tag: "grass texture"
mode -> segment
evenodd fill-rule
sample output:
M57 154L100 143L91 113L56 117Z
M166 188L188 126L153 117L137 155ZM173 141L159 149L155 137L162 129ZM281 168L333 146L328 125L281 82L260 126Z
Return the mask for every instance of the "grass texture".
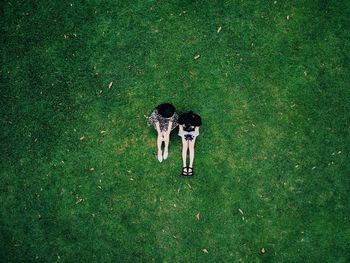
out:
M350 142L350 51L350 2L345 0L259 1L228 0L216 1L152 1L103 1L1 0L1 120L0 262L350 262L350 167L349 162ZM154 130L146 125L146 116L161 102L171 102L176 106L178 114L190 109L202 116L201 134L196 143L195 178L183 178L179 176L181 169L181 142L175 131L172 135L168 161L159 164L156 159L156 135Z

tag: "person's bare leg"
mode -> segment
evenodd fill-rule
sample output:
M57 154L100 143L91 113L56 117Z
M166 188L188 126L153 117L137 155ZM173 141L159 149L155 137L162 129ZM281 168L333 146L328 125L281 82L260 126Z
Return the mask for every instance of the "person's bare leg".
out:
M182 151L182 155L183 167L186 167L187 166L186 162L187 158L188 142L188 141L183 138L182 139L183 146Z
M163 138L161 134L158 134L157 140L157 144L158 152L157 157L160 163L161 161L162 163L163 158L162 156L162 152L161 145L162 147Z
M189 167L193 168L191 167L193 167L194 157L194 147L196 138L195 138L191 141L189 141L189 154L190 160Z
M168 157L168 150L170 139L170 135L163 135L165 136L164 139L165 146L164 149L164 153L163 158L165 161Z

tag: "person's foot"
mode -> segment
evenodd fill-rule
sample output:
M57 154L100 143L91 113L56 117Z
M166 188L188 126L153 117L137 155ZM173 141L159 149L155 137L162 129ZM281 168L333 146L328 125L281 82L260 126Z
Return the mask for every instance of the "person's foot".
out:
M163 158L163 160L166 160L168 157L168 149L164 149Z
M187 176L188 175L187 168L188 167L183 167L182 170L182 174L181 172L182 176Z
M162 162L163 161L162 152L163 151L158 151L158 155L157 158L159 162Z
M188 170L187 175L189 176L193 176L194 175L193 170L193 168L192 167L188 167Z

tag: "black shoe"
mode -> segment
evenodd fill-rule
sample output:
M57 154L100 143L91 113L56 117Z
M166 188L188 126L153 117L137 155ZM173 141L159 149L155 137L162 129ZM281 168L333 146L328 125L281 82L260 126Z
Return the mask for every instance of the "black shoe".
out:
M192 167L188 167L187 177L188 176L193 176L194 175L193 168Z
M182 170L182 176L187 176L188 175L187 171L187 167L183 167Z

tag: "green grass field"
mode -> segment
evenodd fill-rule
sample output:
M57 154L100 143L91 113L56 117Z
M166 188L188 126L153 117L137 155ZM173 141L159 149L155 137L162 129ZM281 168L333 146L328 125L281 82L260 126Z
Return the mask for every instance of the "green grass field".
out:
M153 1L76 1L38 0L18 1L1 1L1 123L0 262L339 262L350 262L350 86L350 0L264 1L223 0L219 1ZM169 159L160 164L156 159L156 133L146 122L144 115L149 115L153 108L163 102L172 102L180 113L191 109L202 116L203 124L196 146L195 178L181 178L181 141L174 130L171 139Z

